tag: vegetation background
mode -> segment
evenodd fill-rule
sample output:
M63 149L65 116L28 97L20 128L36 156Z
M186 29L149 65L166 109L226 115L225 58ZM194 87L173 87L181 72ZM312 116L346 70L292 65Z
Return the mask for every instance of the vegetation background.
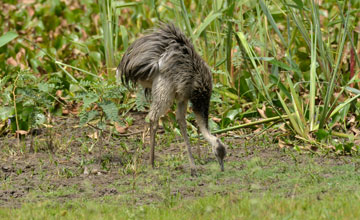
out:
M133 112L146 112L148 105L140 89L129 91L119 84L115 76L115 69L127 47L138 37L161 22L173 22L192 39L196 49L213 70L214 91L212 96L210 126L213 133L224 134L228 137L252 140L257 137L271 136L271 144L280 149L291 149L291 152L357 157L360 145L360 39L360 2L356 0L278 0L274 1L258 0L239 1L235 0L145 0L141 1L89 0L2 0L0 4L2 10L0 17L0 135L4 144L3 151L6 155L17 152L39 151L35 145L24 144L27 140L33 143L33 136L42 132L46 133L45 145L52 149L57 143L54 133L59 118L78 118L75 124L94 130L86 137L98 144L99 137L108 135L113 137L130 136L138 132L131 129L138 117ZM174 114L172 110L161 122L166 135L179 134ZM192 113L187 118L192 140L199 140ZM230 148L238 143L229 141Z

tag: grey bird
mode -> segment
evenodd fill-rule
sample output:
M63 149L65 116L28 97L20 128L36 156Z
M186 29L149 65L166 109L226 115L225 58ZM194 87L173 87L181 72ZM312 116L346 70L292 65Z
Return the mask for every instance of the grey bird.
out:
M188 101L192 102L192 109L195 115L199 129L203 136L212 147L212 150L219 163L221 171L224 171L224 158L226 155L226 145L222 143L220 139L210 133L208 126L209 107L212 90L212 77L211 72L208 66L195 50L193 45L189 39L176 27L172 24L162 24L152 32L141 37L136 40L129 46L116 70L117 77L121 79L122 83L127 86L139 84L145 88L145 93L151 94L151 103L148 115L150 122L150 163L154 168L155 144L155 136L158 125L159 118L166 113L175 100L177 104L176 117L182 135L186 143L191 172L192 176L196 174L196 167L192 153L189 139L187 134L186 117Z

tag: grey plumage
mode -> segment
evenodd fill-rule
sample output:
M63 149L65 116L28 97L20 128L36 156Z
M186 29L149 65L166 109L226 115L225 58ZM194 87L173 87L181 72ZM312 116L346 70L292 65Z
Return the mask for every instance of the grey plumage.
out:
M198 55L189 39L177 28L172 24L164 24L150 33L134 41L129 47L125 53L117 69L117 76L121 78L122 83L129 87L130 82L135 85L139 82L151 95L152 101L149 114L150 126L151 164L154 165L154 158L155 136L159 118L169 109L176 99L177 107L176 117L179 124L182 135L187 145L188 153L192 175L195 171L195 163L191 152L191 148L186 129L186 122L185 117L188 101L190 100L201 132L206 140L212 145L213 151L219 162L222 171L224 169L223 160L226 154L225 145L217 138L209 133L208 126L208 116L210 100L212 89L212 76L209 68L202 58Z

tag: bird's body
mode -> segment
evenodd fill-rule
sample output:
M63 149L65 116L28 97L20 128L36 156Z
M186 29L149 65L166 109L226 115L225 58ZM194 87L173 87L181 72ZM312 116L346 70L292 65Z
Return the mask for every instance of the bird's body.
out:
M150 123L151 161L153 166L154 162L155 135L159 118L169 109L176 99L177 105L177 111L176 115L179 126L188 148L189 159L192 172L195 172L195 164L191 152L190 142L187 135L185 118L188 100L192 103L192 108L195 114L200 130L205 138L212 146L215 154L223 171L223 159L226 153L224 144L217 138L209 133L208 126L208 115L210 100L212 89L212 76L209 68L203 60L196 52L191 42L181 31L171 24L164 24L153 32L138 39L127 49L117 69L117 75L121 74L121 80L126 85L140 83L147 91L151 91L151 103L149 115Z

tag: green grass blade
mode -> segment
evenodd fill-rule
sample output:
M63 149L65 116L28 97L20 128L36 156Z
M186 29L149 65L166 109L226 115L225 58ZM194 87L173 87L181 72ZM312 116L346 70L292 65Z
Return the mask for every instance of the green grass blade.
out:
M305 41L309 47L310 49L311 42L306 28L302 18L299 17L299 14L294 12L292 8L287 5L286 1L282 0L283 4L287 9L287 10L292 18L296 25L296 26L300 32L303 37Z
M241 43L242 47L249 58L254 69L255 75L254 79L258 90L263 95L266 100L277 114L281 117L282 114L281 114L275 106L270 95L267 87L264 83L261 76L261 72L259 69L260 67L263 73L265 71L264 70L262 66L258 66L256 63L254 56L255 53L247 42L246 38L243 32L238 32L237 35L238 38ZM284 118L282 120L285 122Z
M8 43L12 40L16 38L19 35L16 33L11 31L6 33L0 37L0 47L1 47Z
M357 95L351 98L346 100L344 103L340 104L331 112L330 117L331 118L333 116L348 104L360 97L360 94Z
M310 127L310 131L312 131L314 127L315 105L315 101L316 83L316 53L317 43L316 38L318 31L319 30L315 27L313 30L312 32L311 39L312 42L311 47L311 56L310 75L310 85L309 104L309 113ZM314 34L314 30L315 29L315 32ZM317 24L314 25L317 26Z
M322 67L322 68L328 78L330 70L328 66L333 66L333 62L329 54L329 50L325 44L324 43L323 36L321 30L321 25L319 12L319 8L317 4L315 4L314 0L312 0L311 3L311 8L313 23L315 30L315 36L314 40L318 41L317 42L317 49L320 53L320 55L318 61ZM310 49L311 51L311 46Z
M306 127L306 123L304 115L304 112L300 99L290 78L290 76L287 76L287 81L289 86L293 104L297 122L297 125L301 131L301 134L305 134L303 133L307 130Z
M328 85L324 103L324 108L321 115L320 120L319 127L320 129L324 127L325 122L329 116L329 107L330 99L333 95L333 91L335 86L335 82L338 70L340 66L340 64L342 57L343 52L345 43L349 20L349 15L348 13L344 24L344 29L342 35L342 39L339 48L336 64L331 77L330 84Z
M185 5L183 0L180 0L180 5L183 18L184 19L186 28L189 35L193 41L195 40L193 34L193 33L190 22L188 13L187 12Z
M55 64L67 67L69 67L76 70L83 72L94 77L101 79L103 79L102 77L88 71L74 66L66 64L56 60L54 60Z
M268 19L271 25L281 40L284 45L286 45L285 41L278 27L277 26L275 21L273 17L269 11L263 0L259 0L260 6L264 13Z
M126 28L122 25L121 24L120 29L122 37L123 46L124 52L128 47L128 34Z
M216 12L216 13L212 11L204 20L199 27L195 29L193 33L194 39L198 39L201 34L211 23L213 21L217 18L221 16L223 14L219 12Z
M227 80L228 78L227 82L231 82L231 65L232 57L231 53L232 47L232 25L230 21L228 21L227 24L227 31L225 47L226 51L226 65L228 77Z
M84 91L87 92L87 90L82 86L81 86L77 80L63 67L59 64L57 64L60 69L62 69L65 74L78 86Z
M287 105L279 93L277 92L278 97L285 111L289 118L290 122L296 133L297 133L302 136L303 136L303 132L300 129L297 122L295 121L297 121L295 117L294 118L294 114L291 113Z
M122 2L116 1L112 3L112 6L116 8L124 8L128 7L137 6L140 4L143 4L143 2Z
M354 43L354 41L352 35L350 31L346 31L347 33L347 35L351 43L351 46L354 51L357 51L357 49ZM359 67L360 67L360 60L358 55L359 54L355 52L354 54L355 58L356 61ZM342 11L341 10L340 15L341 19L344 24L345 20L345 19ZM337 1L338 8L341 8L339 1L337 0L336 3ZM358 10L359 12L359 9Z

